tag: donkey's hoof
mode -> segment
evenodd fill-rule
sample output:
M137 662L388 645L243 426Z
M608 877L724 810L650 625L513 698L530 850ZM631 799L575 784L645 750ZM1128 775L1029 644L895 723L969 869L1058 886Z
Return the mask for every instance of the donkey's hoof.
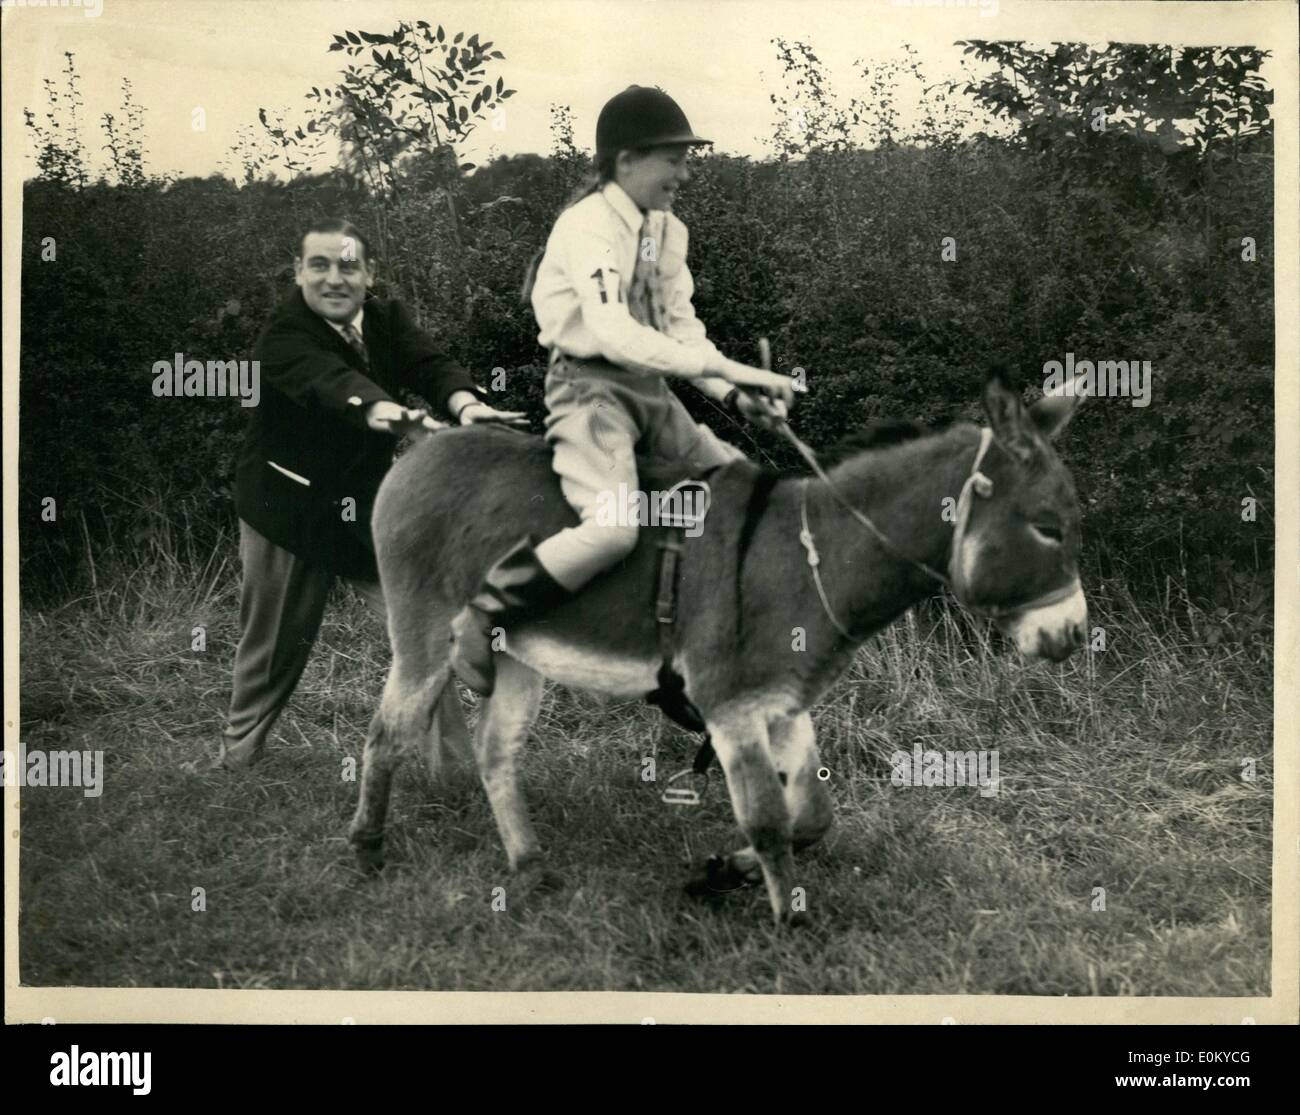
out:
M531 881L533 892L540 894L549 894L558 892L564 888L564 879L559 873L548 868L541 868L536 870Z
M790 930L809 929L813 925L810 915L805 911L790 911L785 916L783 920L783 928Z
M563 877L557 872L548 868L540 858L530 857L516 865L514 873L516 886L526 894L534 894L541 895L555 893L561 890L564 885Z
M219 758L215 759L206 756L197 759L185 761L180 764L178 770L187 775L205 775L224 772L226 769Z
M363 875L370 877L376 876L383 870L385 863L383 855L383 837L365 837L352 840L358 866Z
M693 898L710 898L756 885L762 878L752 879L735 867L730 857L713 855L701 864L697 865L685 886L686 893Z

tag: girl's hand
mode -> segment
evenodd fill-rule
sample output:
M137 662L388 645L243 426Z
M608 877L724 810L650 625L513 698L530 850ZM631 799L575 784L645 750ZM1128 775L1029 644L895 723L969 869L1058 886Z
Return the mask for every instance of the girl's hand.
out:
M763 395L753 395L738 389L735 400L735 407L740 416L752 424L764 429L772 429L787 419L788 409L784 402L779 399L773 400Z
M782 403L787 410L793 405L796 388L789 377L752 367L733 361L727 361L723 377L734 385L743 388L748 388L763 394L773 401Z

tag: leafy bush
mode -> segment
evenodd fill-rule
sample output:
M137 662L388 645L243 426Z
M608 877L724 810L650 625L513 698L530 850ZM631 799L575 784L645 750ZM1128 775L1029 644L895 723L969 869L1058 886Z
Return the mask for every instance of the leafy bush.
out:
M777 44L788 78L771 159L701 156L677 210L691 228L697 311L723 352L753 362L759 336L771 338L778 369L804 368L810 389L795 425L812 445L825 448L872 417L974 418L983 369L997 362L1017 370L1032 393L1041 386L1044 362L1066 357L1152 361L1152 405L1137 409L1124 399L1091 399L1062 443L1085 504L1086 545L1090 558L1152 584L1176 568L1208 596L1254 597L1236 577L1272 580L1272 138L1258 88L1249 84L1250 128L1199 131L1194 145L1163 150L1136 124L1086 144L1032 102L1007 104L1023 118L1020 131L973 130L971 101L931 88L916 135L901 134L893 107L902 81L925 81L914 53L867 73L870 99L840 106L816 57L805 45ZM587 167L565 109L556 109L554 153L501 158L468 174L430 121L418 143L398 152L391 129L382 133L385 162L365 175L365 129L335 126L351 145L338 171L279 182L255 177L260 157L242 145L243 184L221 177L173 181L144 173L139 109L126 103L128 127L107 123L117 182L91 182L74 128L33 125L42 174L24 188L20 457L24 592L49 599L76 591L96 545L144 546L161 531L183 530L201 550L232 525L229 491L243 414L231 401L154 399L151 365L178 352L203 359L246 359L259 329L290 284L297 233L314 216L347 214L373 234L380 264L380 292L399 296L481 383L503 387L501 402L540 417L545 358L518 290L529 261ZM401 68L368 36L375 72L406 89L421 35L445 46L450 38L418 25L405 30ZM778 438L723 428L759 459L794 468L798 462ZM1150 59L1108 52L1067 52L1067 62L1116 73ZM984 57L1051 83L1054 66L986 46ZM996 74L971 84L977 103L995 107L1005 90ZM1217 72L1201 57L1184 93L1202 98ZM1236 58L1221 80L1243 88L1259 58ZM281 147L295 145L295 130L275 120L266 129ZM687 390L688 406L717 425L716 409ZM59 500L56 524L40 518L45 496ZM477 40L462 79L488 56ZM1258 500L1258 522L1242 520L1244 498ZM1146 111L1154 135L1163 121Z

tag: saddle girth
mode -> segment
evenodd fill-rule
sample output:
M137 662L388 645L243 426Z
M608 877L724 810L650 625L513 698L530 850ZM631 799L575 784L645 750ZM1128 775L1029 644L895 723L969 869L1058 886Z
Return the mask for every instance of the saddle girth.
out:
M655 582L654 612L657 630L660 664L657 674L657 688L646 696L647 703L657 706L673 721L688 731L706 734L693 764L696 774L705 772L715 756L703 717L686 694L684 677L673 668L674 643L679 575L687 523L679 519L667 519L661 513L660 522L664 529L658 544L657 571ZM701 523L707 511L710 492L706 481L701 479L683 481L664 494L663 503L686 485L696 486L704 494L704 509L697 520Z

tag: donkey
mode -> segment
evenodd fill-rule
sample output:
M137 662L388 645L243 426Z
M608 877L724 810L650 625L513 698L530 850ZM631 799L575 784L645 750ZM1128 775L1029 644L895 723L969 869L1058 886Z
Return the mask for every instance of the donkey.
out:
M858 646L948 579L961 605L992 615L1024 656L1062 660L1083 643L1087 609L1077 570L1080 512L1071 478L1050 444L1072 415L1077 395L1044 397L1029 408L994 375L984 385L985 429L965 423L854 453L820 479L788 475L769 482L761 511L749 506L762 470L742 459L711 474L712 504L702 531L684 544L671 662L711 734L739 827L749 843L724 860L726 877L764 883L776 923L790 920L795 878L792 851L819 841L833 820L809 709L847 668ZM525 532L541 538L574 522L540 437L479 426L434 434L399 458L380 488L372 522L393 650L392 668L366 741L359 801L349 834L363 869L382 867L383 831L394 767L406 750L422 751L436 779L445 761L469 762L467 742L438 738L434 710L449 675L449 625L492 562ZM516 776L516 758L538 713L545 678L628 698L655 689L661 657L654 612L657 527L642 527L634 553L559 608L504 634L494 695L483 703L472 749L512 871L540 870L540 850Z

